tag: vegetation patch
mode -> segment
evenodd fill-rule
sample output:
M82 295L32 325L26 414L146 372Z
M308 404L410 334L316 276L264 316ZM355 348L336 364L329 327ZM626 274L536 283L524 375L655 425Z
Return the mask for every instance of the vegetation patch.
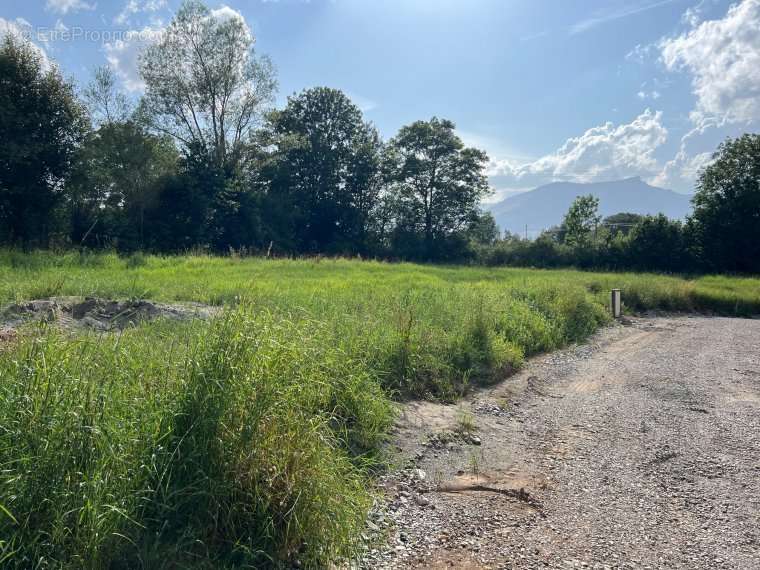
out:
M372 501L369 478L383 463L383 442L393 419L393 399L422 397L452 402L474 385L496 381L520 366L524 357L579 341L607 322L608 289L620 286L629 309L708 310L726 314L756 313L760 307L758 280L708 277L695 280L650 275L531 270L438 267L341 260L294 261L198 256L162 257L145 255L139 266L113 254L83 255L0 251L0 299L19 308L42 290L76 296L94 312L109 306L99 299L153 298L155 307L193 302L228 307L209 320L147 319L107 332L78 328L76 336L58 326L20 327L4 336L0 357L0 554L4 567L26 568L31 566L109 568L182 566L200 568L267 566L296 561L314 569L353 556ZM461 417L462 433L477 445L470 417Z

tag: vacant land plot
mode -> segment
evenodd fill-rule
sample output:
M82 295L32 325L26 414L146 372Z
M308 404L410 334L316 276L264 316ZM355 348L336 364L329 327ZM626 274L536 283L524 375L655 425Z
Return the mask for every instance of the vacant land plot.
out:
M372 498L367 478L384 464L383 443L394 416L393 399L455 400L473 385L495 382L520 367L525 357L584 339L608 321L606 306L609 288L620 287L629 310L706 311L732 315L760 314L760 280L705 277L694 280L649 275L443 267L323 259L298 261L228 258L29 254L0 252L0 553L2 564L22 568L32 566L145 567L265 565L287 560L314 567L355 554ZM88 318L96 327L64 326Z

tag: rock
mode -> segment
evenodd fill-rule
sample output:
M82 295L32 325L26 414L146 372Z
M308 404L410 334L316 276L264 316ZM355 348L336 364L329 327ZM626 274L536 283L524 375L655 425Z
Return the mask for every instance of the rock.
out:
M425 507L430 504L430 500L426 497L424 495L416 494L415 493L414 499L418 506Z

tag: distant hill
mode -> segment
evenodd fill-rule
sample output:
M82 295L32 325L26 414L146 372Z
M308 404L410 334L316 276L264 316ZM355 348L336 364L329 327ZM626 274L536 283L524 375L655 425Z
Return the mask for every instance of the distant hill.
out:
M599 208L600 214L604 217L620 212L628 212L642 214L654 214L663 213L671 218L682 219L691 211L690 196L646 184L637 177L617 181L593 183L576 183L564 182L552 183L538 187L530 191L511 196L502 201L487 206L501 229L523 235L527 223L529 236L534 237L542 230L560 224L570 205L577 196L591 194L599 198L600 204Z

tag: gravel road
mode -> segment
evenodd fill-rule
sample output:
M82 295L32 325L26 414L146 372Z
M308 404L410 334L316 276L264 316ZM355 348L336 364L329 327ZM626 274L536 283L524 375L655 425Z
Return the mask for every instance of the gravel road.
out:
M587 344L533 359L520 373L456 406L416 403L406 405L395 434L402 466L382 482L387 501L378 507L369 526L378 534L389 532L389 542L373 549L357 566L369 568L701 568L760 569L760 320L695 317L636 319L601 331Z

